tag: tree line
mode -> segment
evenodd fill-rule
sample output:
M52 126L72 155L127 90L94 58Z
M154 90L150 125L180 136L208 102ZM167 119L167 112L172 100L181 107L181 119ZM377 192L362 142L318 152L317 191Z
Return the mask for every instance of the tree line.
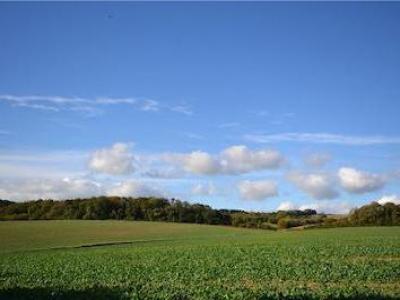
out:
M24 202L14 202L0 199L0 220L54 220L67 219L100 220L112 219L117 220L132 220L155 221L225 225L240 227L268 229L275 230L296 227L310 228L315 227L383 225L389 226L400 225L400 205L389 203L382 205L375 202L352 211L346 216L335 216L318 213L313 209L270 212L248 212L240 210L214 209L207 205L197 203L193 204L175 199L169 199L153 197L141 197L137 198L127 197L108 197L104 196L88 198L58 201L50 200L40 200Z

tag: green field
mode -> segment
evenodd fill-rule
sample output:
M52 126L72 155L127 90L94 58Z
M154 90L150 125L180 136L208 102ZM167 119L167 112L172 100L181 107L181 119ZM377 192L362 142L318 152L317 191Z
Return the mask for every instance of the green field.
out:
M0 222L0 299L7 299L223 299L400 299L400 227L370 227L323 229L278 232L217 226L147 222L111 221L22 221L18 222Z

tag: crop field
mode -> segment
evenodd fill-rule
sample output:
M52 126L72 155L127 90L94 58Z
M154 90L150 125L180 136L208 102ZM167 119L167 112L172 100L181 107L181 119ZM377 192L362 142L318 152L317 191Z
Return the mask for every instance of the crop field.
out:
M368 227L321 229L297 231L277 231L255 230L218 226L146 222L112 221L23 221L19 222L0 222L0 299L7 299L400 299L400 227Z

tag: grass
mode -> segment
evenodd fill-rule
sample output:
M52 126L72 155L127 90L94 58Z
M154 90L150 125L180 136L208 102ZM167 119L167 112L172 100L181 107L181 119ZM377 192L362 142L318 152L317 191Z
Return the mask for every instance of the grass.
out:
M60 299L287 299L400 299L400 227L372 227L342 228L276 232L216 226L185 224L115 221L34 221L30 222L0 222L0 298L9 299L39 298Z

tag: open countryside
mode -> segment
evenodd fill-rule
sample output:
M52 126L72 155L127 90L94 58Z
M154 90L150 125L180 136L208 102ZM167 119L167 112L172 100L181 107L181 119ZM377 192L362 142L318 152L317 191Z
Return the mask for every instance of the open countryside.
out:
M208 1L4 1L0 1L0 300L382 300L400 300L400 1L268 1L262 0Z
M297 231L276 231L237 228L221 226L124 221L23 221L19 222L0 222L0 235L2 242L0 257L0 298L7 299L219 299L400 299L400 227L368 227L321 229Z

